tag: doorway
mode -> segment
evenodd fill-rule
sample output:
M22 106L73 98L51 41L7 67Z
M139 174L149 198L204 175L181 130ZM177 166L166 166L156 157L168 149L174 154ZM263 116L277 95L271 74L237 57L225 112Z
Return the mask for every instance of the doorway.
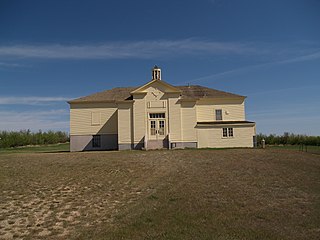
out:
M167 143L166 124L165 113L149 113L148 128L148 149L152 149L167 148Z

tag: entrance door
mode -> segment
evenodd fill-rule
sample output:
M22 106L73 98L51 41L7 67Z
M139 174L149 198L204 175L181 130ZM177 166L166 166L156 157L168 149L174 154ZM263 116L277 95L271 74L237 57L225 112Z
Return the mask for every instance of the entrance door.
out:
M163 140L165 137L165 120L155 119L151 120L149 120L149 139L152 140Z

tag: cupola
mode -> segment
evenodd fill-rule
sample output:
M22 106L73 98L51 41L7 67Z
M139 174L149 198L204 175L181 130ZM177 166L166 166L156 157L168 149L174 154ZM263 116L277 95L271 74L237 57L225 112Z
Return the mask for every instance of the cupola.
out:
M152 70L152 80L161 80L161 69L156 65L155 65Z

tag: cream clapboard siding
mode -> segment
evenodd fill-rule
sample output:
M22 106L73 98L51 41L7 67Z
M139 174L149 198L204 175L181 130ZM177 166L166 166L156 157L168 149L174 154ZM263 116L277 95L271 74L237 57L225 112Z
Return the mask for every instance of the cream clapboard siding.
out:
M133 116L134 136L134 143L138 143L144 140L144 137L146 133L146 107L145 94L136 94L134 95L133 112Z
M110 103L83 103L79 104L70 104L70 135L84 135L107 134L117 134L118 130L117 112L117 108L116 104ZM97 119L98 115L100 118L100 125ZM92 116L94 116L94 122L92 122Z
M198 142L198 148L217 148L240 147L253 147L253 137L255 134L255 126L227 126L229 127L233 127L233 131L234 137L230 138L222 138L222 126L220 127L201 127L197 128Z
M182 140L181 127L181 105L180 105L178 97L174 97L176 98L168 98L168 102L169 108L168 110L169 114L169 124L170 141L179 142Z
M215 110L218 109L222 109L222 119L225 121L241 121L245 120L245 115L244 100L242 99L233 99L235 100L229 99L222 100L216 99L218 100L202 100L198 101L196 106L197 112L197 121L200 122L216 121Z
M123 143L130 144L132 143L133 128L132 130L132 103L119 103L118 106L118 143L121 144L125 144Z
M195 127L197 123L196 114L196 107L195 102L181 102L181 114L182 134L182 142L196 142L197 140L197 134L196 129Z

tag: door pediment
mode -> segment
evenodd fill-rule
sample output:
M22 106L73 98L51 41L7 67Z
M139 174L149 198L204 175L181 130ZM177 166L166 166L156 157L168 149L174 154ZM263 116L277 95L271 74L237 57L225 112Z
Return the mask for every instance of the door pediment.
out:
M131 92L131 94L144 93L154 92L155 94L174 93L180 93L181 91L181 90L167 83L162 80L153 80L140 87Z

